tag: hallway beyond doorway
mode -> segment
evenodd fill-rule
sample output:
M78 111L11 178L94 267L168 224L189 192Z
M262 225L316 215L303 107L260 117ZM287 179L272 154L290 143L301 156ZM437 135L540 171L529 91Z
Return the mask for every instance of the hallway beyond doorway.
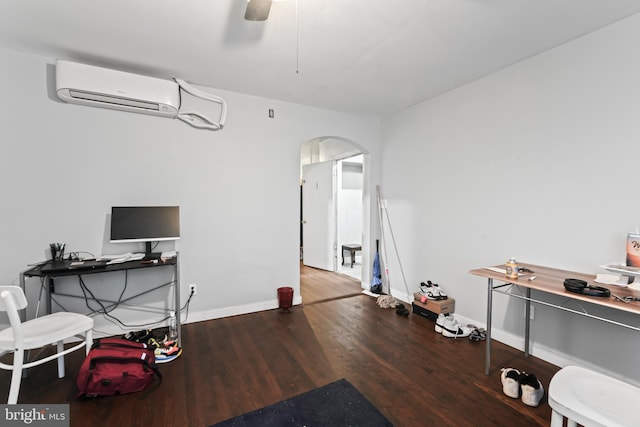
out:
M359 281L361 280L362 274L362 266L360 261L361 257L356 255L356 260L352 268L350 262L345 261L345 265L338 264L338 273L340 273L351 277Z

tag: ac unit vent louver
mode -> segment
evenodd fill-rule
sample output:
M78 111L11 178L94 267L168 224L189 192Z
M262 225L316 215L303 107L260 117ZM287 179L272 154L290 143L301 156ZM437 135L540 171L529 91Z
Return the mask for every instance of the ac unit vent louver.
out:
M73 90L69 90L69 96L75 99L93 101L95 102L126 106L148 110L159 111L160 109L159 104L141 101L125 98L92 93Z

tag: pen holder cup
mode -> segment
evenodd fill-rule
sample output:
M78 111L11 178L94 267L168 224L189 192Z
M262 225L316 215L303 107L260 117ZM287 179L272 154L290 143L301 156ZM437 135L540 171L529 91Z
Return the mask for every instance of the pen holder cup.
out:
M64 245L60 246L52 244L51 246L50 244L51 259L55 261L63 260L64 256Z

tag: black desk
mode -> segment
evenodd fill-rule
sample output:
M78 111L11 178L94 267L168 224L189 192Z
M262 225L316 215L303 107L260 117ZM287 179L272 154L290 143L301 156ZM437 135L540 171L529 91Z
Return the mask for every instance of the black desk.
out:
M116 263L93 269L73 269L51 272L45 272L41 271L42 266L37 266L25 271L20 274L20 285L25 291L25 278L34 277L38 277L43 278L46 282L45 286L46 296L45 302L47 315L52 312L52 294L71 297L82 298L76 295L62 294L55 291L55 279L65 277L91 275L129 270L148 269L153 269L163 267L173 267L173 280L142 292L136 294L120 301L122 303L133 299L166 286L174 285L174 294L175 304L174 309L176 314L178 337L178 342L181 346L180 297L179 268L178 255L163 262L159 260L156 263L139 260ZM99 300L110 304L114 304L117 302L105 300Z

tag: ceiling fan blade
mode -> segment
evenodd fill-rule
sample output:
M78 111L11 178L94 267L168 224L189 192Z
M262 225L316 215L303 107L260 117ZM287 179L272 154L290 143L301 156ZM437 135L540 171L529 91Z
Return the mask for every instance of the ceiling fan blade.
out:
M268 17L270 10L272 0L248 0L246 11L244 16L245 20L254 21L265 21Z

